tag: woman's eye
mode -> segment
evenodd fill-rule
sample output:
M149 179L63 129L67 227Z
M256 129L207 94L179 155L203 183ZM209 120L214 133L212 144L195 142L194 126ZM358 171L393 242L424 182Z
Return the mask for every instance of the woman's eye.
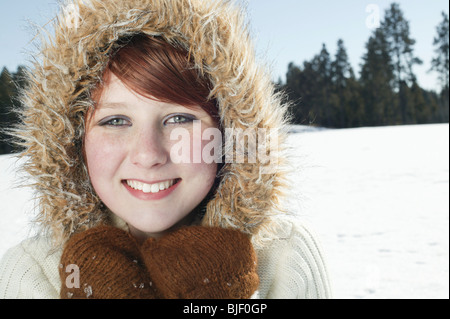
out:
M128 126L130 125L130 121L124 118L118 117L114 117L110 118L107 118L103 120L99 123L102 126L108 126L115 127Z
M191 122L196 119L194 117L186 115L177 114L177 115L172 116L165 121L165 124L183 124Z

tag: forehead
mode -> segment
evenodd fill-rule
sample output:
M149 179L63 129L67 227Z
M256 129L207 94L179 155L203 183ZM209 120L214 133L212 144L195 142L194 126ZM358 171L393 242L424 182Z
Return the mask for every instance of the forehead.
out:
M185 106L168 102L160 101L153 97L145 97L134 91L128 87L116 76L111 72L104 82L101 88L101 92L97 92L97 99L93 99L96 102L95 111L100 110L112 110L110 111L119 110L135 110L140 107L144 107L149 110L158 110L174 112L180 111L181 112L185 112L188 110L197 114L202 117L209 114L199 105L189 106Z
M134 91L128 87L115 75L111 72L106 72L109 73L104 76L104 81L99 89L94 92L94 96L96 97L96 101L99 105L104 104L111 104L120 103L120 101L128 101L131 99L144 100L145 98Z

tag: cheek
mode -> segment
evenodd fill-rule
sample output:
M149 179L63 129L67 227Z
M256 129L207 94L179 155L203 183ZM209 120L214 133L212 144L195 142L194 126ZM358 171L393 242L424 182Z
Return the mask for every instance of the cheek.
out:
M197 165L198 164L213 163L215 164L221 161L222 153L222 134L218 128L208 126L204 127L199 124L194 124L193 129L177 128L168 134L167 133L166 141L172 163L176 164L185 163Z
M184 164L190 166L186 168L185 174L187 172L190 172L185 176L187 176L186 181L189 186L188 192L188 196L189 200L194 202L195 206L201 202L208 194L213 186L216 179L217 173L217 163L206 164L208 163L200 163L198 164Z
M193 152L195 154L201 154L201 159L200 163L194 165L194 170L202 173L198 174L204 187L205 197L213 185L216 178L217 177L218 161L221 157L222 138L221 137L219 129L215 127L207 127L202 130L201 136L193 136L202 142L195 144L194 143ZM212 132L215 134L213 135L209 134Z
M194 159L199 161L188 164L190 172L195 177L196 181L196 186L198 190L199 196L206 196L209 191L213 185L217 175L217 171L218 165L213 159L214 156L210 156L210 151L211 141L203 141L198 143L198 145L193 144L192 149L192 154L194 154ZM196 154L199 157L195 158Z
M222 133L217 127L213 126L206 126L201 129L194 129L192 136L191 143L191 154L193 154L193 163L211 163L216 164L221 160L222 146Z
M86 159L89 175L94 188L103 180L114 175L120 164L122 153L120 152L121 146L120 140L108 138L108 137L101 134L95 134L94 132L87 134L85 141L85 149Z
M202 140L202 133L194 131L190 133L189 139L184 139L177 142L178 149L186 150L181 162L175 163L178 171L189 187L188 194L189 200L197 204L208 194L215 181L217 174L217 163L213 160L213 156L210 155L211 145L215 143L209 140Z

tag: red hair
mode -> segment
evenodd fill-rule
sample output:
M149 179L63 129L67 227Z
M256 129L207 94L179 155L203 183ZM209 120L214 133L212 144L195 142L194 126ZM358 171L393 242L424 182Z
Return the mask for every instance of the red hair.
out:
M126 86L142 96L168 103L178 104L187 107L194 107L199 106L209 114L218 123L218 111L215 99L207 99L211 89L211 84L207 78L202 77L189 59L187 50L171 45L159 37L153 37L141 34L137 34L127 38L119 40L119 48L112 54L105 73L105 81L108 81L108 75L110 71L119 78ZM99 92L95 92L94 97L101 93L101 87Z

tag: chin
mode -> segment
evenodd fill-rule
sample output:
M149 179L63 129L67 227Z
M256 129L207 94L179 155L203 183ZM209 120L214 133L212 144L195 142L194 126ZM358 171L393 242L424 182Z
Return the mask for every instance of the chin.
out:
M142 222L144 221L132 223L128 222L129 228L132 235L139 238L144 238L153 237L157 238L174 229L181 226L188 224L190 220L189 215L180 219L164 221L160 219L156 222Z

